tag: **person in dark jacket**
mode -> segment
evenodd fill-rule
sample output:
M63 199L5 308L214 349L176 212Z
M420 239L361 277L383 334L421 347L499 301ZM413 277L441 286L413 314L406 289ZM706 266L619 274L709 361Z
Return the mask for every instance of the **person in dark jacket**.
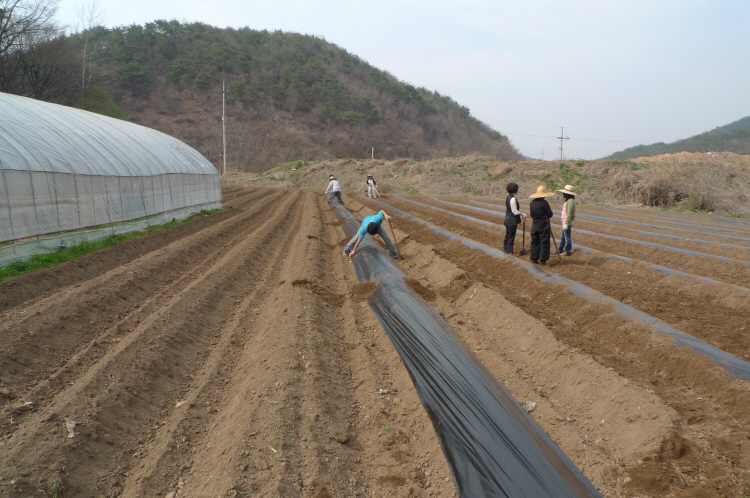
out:
M555 195L554 192L549 192L545 185L540 185L537 189L535 193L530 196L531 200L529 209L529 213L533 221L530 233L531 239L530 253L531 262L535 264L545 265L550 256L550 242L551 232L550 219L553 215L552 210L546 198Z
M504 251L508 254L513 254L514 244L517 227L526 217L526 214L520 211L518 201L516 197L519 188L516 183L510 183L505 187L508 194L506 198L506 214L504 220L505 231L504 246Z

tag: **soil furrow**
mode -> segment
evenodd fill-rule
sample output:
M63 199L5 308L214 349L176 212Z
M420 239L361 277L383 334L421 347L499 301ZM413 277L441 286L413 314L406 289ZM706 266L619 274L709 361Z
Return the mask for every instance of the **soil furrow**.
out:
M610 254L616 254L685 272L700 275L720 281L746 287L750 286L750 265L741 262L746 258L745 251L739 254L735 251L724 248L720 252L725 253L737 261L724 261L706 256L695 256L647 246L632 242L613 240L602 237L576 232L574 227L574 244L578 244ZM494 223L502 223L502 219L496 216L439 202L426 198L415 199L419 202ZM677 247L681 244L690 244L682 248L711 255L710 246L698 247L694 244L653 239L655 243L668 246ZM629 239L647 241L649 237L638 234ZM618 235L617 230L613 230L611 235ZM516 245L519 245L519 237L516 237ZM531 224L528 220L527 224L529 231ZM398 201L394 198L389 200Z
M579 253L575 257L567 258L560 265L554 255L550 258L548 270L588 286L606 295L643 311L689 334L740 358L750 360L750 336L735 333L747 327L745 317L750 311L750 295L736 294L732 288L697 283L686 284L684 279L655 272L641 265L630 265L614 260L605 260L597 255L587 256ZM388 203L406 211L416 213L420 216L457 233L461 231L468 237L494 247L501 247L504 233L479 224L471 224L471 232L466 232L467 222L463 219L395 199L389 199Z
M0 285L0 404L0 497L40 495L128 497L299 496L318 498L345 496L457 496L449 469L428 416L395 349L366 302L372 283L359 284L351 262L340 253L347 238L318 190L229 187L222 192L229 210L92 255L72 264ZM462 340L605 495L612 498L744 496L750 493L750 385L729 379L724 370L643 324L626 322L608 306L587 304L560 287L539 281L508 260L497 260L437 235L418 224L395 218L393 222L409 285L442 315ZM707 285L654 273L645 265L629 265L579 253L550 269L654 315L685 331L703 329L709 342L724 349L748 347L742 318L749 310L748 297L723 284ZM386 197L386 202L497 248L503 233L445 214ZM746 278L718 261L700 257L671 262L664 251L639 250L632 257L719 280ZM347 207L360 219L380 209L366 200L346 194ZM653 222L656 215L625 209L613 215ZM618 253L623 244L601 244L603 252ZM613 216L586 204L586 212Z
M171 304L165 303L128 333L114 339L116 345L98 363L84 366L82 377L62 393L47 407L39 408L9 441L24 441L17 449L25 453L33 441L49 438L33 429L38 425L60 422L60 417L74 415L83 425L80 438L67 449L78 450L59 457L70 473L73 468L83 467L76 485L93 486L84 476L95 477L86 471L79 454L103 453L111 458L123 443L139 437L133 433L148 434L158 415L161 404L170 396L175 383L183 382L190 371L201 363L207 346L212 346L211 339L224 321L225 311L234 301L233 295L245 285L252 285L253 265L259 269L266 253L263 243L272 233L283 234L285 229L276 225L241 247L224 257L223 273L210 271L170 298ZM119 421L112 428L102 423L102 417L119 410L128 422ZM90 406L81 407L75 415L65 406L82 397L90 399ZM274 211L279 216L288 216L293 199L278 203ZM109 470L104 483L115 489L123 477ZM7 453L7 464L24 459L15 451ZM126 463L134 456L121 454L120 461ZM111 389L109 385L117 385L118 389Z
M4 340L3 352L0 356L0 372L7 387L18 396L23 396L42 379L55 378L64 370L75 370L75 365L83 363L80 355L100 356L105 352L101 345L109 341L107 329L119 333L131 330L141 321L144 306L160 306L150 301L154 295L164 295L168 288L176 292L214 264L217 254L229 248L221 245L222 240L234 240L233 245L242 239L232 237L247 225L246 217L258 224L261 217L252 214L261 212L266 208L258 204L253 211L224 220L204 229L199 235L189 232L168 247L160 247L106 273L70 286L49 298L42 298L27 307L13 309L0 327ZM12 360L18 357L30 358L21 366ZM206 235L210 235L216 244L208 245L203 241ZM73 366L65 360L72 357L76 360Z
M747 382L729 380L726 372L688 350L676 348L668 338L651 333L647 326L626 322L603 306L582 303L567 292L526 275L509 262L499 261L439 236L413 222L398 219L399 228L409 233L409 238L434 247L439 255L457 265L465 274L440 284L442 296L455 301L473 282L480 281L546 325L561 342L593 358L638 385L653 391L679 414L684 424L677 443L684 460L678 464L692 469L691 479L698 479L708 465L701 467L696 458L704 453L709 454L711 479L721 480L726 479L740 483L735 489L747 489L750 477L741 462L747 461L748 445L740 444L728 450L726 436L731 433L743 440L750 435L746 427L750 421L743 407L750 401L750 389ZM659 471L678 479L674 469L659 467ZM726 466L721 454L731 450L733 456ZM678 457L670 453L656 458L672 461ZM643 472L653 463L636 469ZM397 205L405 210L415 211L408 206ZM398 204L392 199L387 199L388 204ZM701 434L687 439L693 432ZM433 223L440 217L433 215Z

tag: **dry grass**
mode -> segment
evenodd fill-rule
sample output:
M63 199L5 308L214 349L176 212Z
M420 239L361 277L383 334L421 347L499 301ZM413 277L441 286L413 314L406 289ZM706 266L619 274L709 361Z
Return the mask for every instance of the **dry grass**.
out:
M420 162L404 159L391 161L342 159L310 163L304 162L290 163L273 169L263 174L230 174L222 182L227 185L278 186L326 190L329 174L335 174L346 193L364 192L366 174L372 174L378 183L378 189L381 194L395 193L430 195L453 195L504 198L506 183L517 182L522 199L534 192L541 183L554 190L562 188L567 184L574 185L580 193L578 201L610 205L631 205L685 209L697 211L750 216L748 197L750 193L750 157L727 153L699 154L682 153L623 161L521 161L503 162L477 155L446 158Z

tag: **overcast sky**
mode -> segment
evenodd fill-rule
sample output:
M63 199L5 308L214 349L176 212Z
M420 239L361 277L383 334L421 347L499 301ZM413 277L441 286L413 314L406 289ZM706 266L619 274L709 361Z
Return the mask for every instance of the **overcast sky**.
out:
M564 158L595 159L640 143L670 142L695 135L750 115L750 0L267 0L97 0L104 25L111 27L145 23L158 19L201 22L215 26L289 31L320 36L405 82L447 95L471 110L471 114L507 136L522 153L533 158L554 159L560 156L558 136L564 126ZM73 25L82 7L92 1L59 0L58 21Z

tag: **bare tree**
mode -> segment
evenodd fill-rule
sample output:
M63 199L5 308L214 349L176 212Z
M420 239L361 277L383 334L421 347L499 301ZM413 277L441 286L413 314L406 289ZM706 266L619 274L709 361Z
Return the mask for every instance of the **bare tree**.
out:
M24 39L41 35L52 26L52 19L55 13L58 0L0 0L0 91L8 91L11 84L17 77L19 67L13 60L14 53L24 49Z
M76 51L72 48L70 39L60 35L58 29L51 28L34 36L23 36L24 47L14 54L22 69L23 77L21 83L21 87L16 89L18 94L29 96L41 100L71 105L80 99L80 90L77 83L78 79L75 58Z
M81 5L78 15L78 20L73 28L74 32L80 33L83 40L81 82L81 89L85 89L90 86L93 73L93 66L102 61L97 59L98 51L98 47L92 40L94 33L102 27L104 15L96 0L92 0L90 4L85 4Z

